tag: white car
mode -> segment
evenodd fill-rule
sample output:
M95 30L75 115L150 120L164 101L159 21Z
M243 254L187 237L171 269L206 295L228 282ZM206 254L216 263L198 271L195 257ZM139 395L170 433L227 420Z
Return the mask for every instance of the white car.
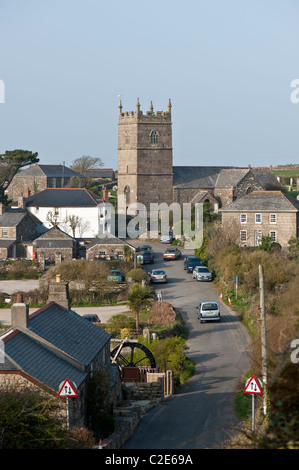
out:
M149 273L148 273L150 277L150 282L155 283L160 283L158 282L167 283L167 275L165 271L161 269L156 269Z
M198 266L193 270L192 277L198 281L212 281L212 275L208 268L204 266Z
M220 308L217 302L215 301L202 301L198 307L197 308L197 315L200 322L207 321L220 321Z
M161 243L171 243L173 240L173 232L169 231L161 235L160 240Z

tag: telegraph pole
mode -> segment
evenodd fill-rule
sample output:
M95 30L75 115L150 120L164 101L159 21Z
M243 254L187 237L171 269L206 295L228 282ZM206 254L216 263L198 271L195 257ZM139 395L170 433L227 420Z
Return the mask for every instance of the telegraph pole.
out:
M259 265L259 278L260 300L260 309L261 331L261 345L262 367L262 380L265 388L264 399L264 415L266 415L267 409L267 394L268 376L267 353L267 339L266 326L265 303L264 280L264 274L262 265Z

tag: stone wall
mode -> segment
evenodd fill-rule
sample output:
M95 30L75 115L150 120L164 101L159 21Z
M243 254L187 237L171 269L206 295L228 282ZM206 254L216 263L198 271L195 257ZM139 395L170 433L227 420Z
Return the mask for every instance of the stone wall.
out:
M164 377L158 377L158 380L150 383L127 382L123 383L123 393L124 397L128 400L147 400L154 401L152 400L162 399L164 396Z

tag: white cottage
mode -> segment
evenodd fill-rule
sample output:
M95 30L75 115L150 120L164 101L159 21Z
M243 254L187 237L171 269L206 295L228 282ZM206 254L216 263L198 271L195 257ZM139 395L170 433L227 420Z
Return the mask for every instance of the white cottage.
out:
M54 225L58 225L60 229L74 238L81 239L90 239L100 235L110 233L111 231L111 215L109 209L109 205L100 197L85 188L49 188L25 198L21 197L18 202L19 207L25 208L39 219L45 227L50 228Z

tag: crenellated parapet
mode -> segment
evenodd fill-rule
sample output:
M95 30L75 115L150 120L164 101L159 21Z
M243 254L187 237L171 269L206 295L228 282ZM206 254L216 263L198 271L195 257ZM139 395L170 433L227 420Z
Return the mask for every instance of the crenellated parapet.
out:
M145 123L154 122L161 122L161 120L167 122L171 122L171 100L169 99L168 107L168 111L158 111L154 112L154 110L152 102L150 103L150 107L148 111L144 114L140 107L139 99L138 97L135 111L131 111L123 112L123 107L120 99L119 106L119 120L127 120L128 118L140 122L147 122Z

